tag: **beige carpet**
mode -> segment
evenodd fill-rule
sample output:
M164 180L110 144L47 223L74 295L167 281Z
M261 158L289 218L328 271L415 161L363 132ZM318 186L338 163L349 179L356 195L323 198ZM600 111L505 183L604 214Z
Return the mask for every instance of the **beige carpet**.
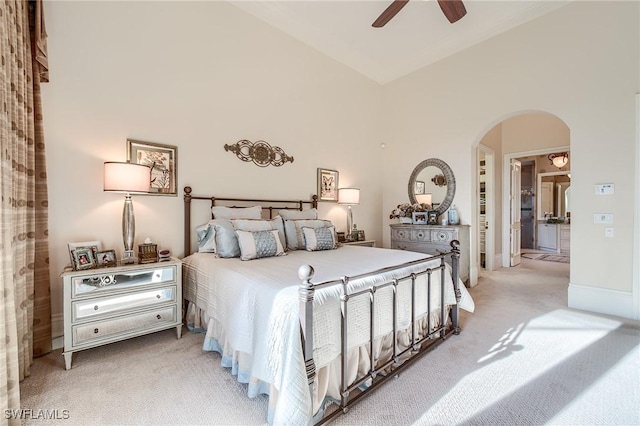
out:
M640 418L640 323L566 309L568 264L524 260L520 266L484 274L479 285L470 290L476 301L476 313L462 316L463 331L410 368L397 379L386 384L333 423L348 425L525 425L557 424L574 425L639 425ZM247 399L245 386L219 365L218 354L201 352L202 336L185 332L179 341L170 330L82 352L75 355L72 369L66 372L60 350L34 361L32 376L21 384L23 408L37 410L68 410L69 419L56 421L32 420L25 424L95 425L100 424L168 424L254 425L265 423L267 398Z

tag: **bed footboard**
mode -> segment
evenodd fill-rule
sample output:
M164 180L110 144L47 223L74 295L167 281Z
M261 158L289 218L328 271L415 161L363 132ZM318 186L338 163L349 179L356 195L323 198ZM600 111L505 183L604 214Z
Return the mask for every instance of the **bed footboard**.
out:
M309 388L312 400L315 392L316 370L313 341L314 331L314 295L317 290L330 286L341 285L342 289L340 298L341 312L340 330L341 350L341 369L340 402L338 408L314 421L318 424L322 424L348 411L350 407L371 391L406 368L423 355L441 343L451 334L459 334L459 304L461 297L458 275L460 254L458 241L453 240L450 252L415 261L389 267L356 276L344 276L339 280L311 283L315 271L309 264L299 267L298 274L302 282L299 287L300 321L303 345L303 352ZM356 298L369 296L369 338L367 343L370 360L370 370L364 375L349 383L347 374L348 368L348 359L349 301ZM391 358L382 361L375 358L374 341L374 322L376 307L376 293L390 286L392 293L393 345ZM407 348L401 348L396 337L399 332L396 315L398 307L398 286L400 281L410 280L411 286L410 309L412 322L409 329L410 343ZM416 278L422 275L426 277L427 287L426 332L420 333L417 329L418 312L416 310ZM422 267L418 271L354 291L349 290L349 281L395 272L410 267ZM440 276L439 324L431 324L432 310L431 289L432 273ZM445 304L445 276L447 272L446 259L450 258L452 280L456 303L449 306L448 314L451 324L447 323ZM439 266L433 267L434 260L439 260Z

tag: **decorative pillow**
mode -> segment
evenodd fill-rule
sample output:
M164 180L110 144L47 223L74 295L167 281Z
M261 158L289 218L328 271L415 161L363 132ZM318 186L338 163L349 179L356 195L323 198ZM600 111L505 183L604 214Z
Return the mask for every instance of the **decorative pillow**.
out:
M285 255L284 249L280 241L277 230L256 231L256 232L237 230L239 246L241 251L240 260L250 260Z
M305 249L305 242L302 230L303 227L318 228L333 226L330 220L322 220L318 219L314 220L309 219L307 220L284 220L284 226L287 245L287 249L292 250Z
M305 241L305 247L307 251L331 250L337 248L337 242L334 225L333 226L318 228L303 227L302 230Z
M286 243L284 225L281 216L277 216L270 220L239 219L231 220L232 223L235 230L248 231L252 232L256 231L277 230L282 246L286 248Z
M317 209L314 208L300 211L298 210L279 210L279 215L285 220L293 220L314 219L318 219Z
M211 210L212 210L214 220L215 219L261 219L262 210L262 206L258 206L243 208L232 207L218 206L213 206Z
M208 222L215 230L215 241L218 256L224 258L240 257L240 250L235 230L231 221L224 219L214 219Z
M216 234L215 227L208 224L201 225L196 228L198 253L217 253L216 240Z

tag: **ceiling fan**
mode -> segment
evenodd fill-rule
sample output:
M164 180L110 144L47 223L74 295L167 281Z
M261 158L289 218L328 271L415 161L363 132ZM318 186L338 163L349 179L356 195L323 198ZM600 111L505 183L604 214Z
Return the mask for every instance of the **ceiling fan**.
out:
M462 1L463 0L438 0L438 3L442 11L450 23L454 23L466 15L466 9ZM382 27L386 24L407 4L409 0L394 0L382 13L371 26L378 28Z

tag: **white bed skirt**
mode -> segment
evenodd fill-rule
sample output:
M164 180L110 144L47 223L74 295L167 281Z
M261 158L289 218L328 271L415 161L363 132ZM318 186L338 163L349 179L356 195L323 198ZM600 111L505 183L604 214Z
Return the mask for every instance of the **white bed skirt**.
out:
M227 338L227 334L219 322L207 315L205 310L198 307L193 302L189 302L186 316L188 329L192 332L205 333L205 338L203 344L203 350L221 353L221 366L230 369L240 383L248 384L248 397L253 398L261 394L269 395L267 421L272 425L278 400L278 391L274 385L259 379L252 374L254 363L252 355L234 349ZM316 375L315 392L313 396L313 409L314 417L322 417L325 409L331 404L340 400L341 369L341 359L339 355L327 365L318 369ZM357 379L366 375L370 372L370 362L369 345L364 345L349 350L348 359L348 381L350 385ZM374 342L375 358L379 364L386 362L393 356L393 345L392 332ZM411 345L411 336L410 329L405 329L397 332L398 352L404 351ZM426 314L417 320L417 339L423 338L428 324ZM432 312L430 322L432 331L440 326L440 310ZM449 307L445 307L447 311L445 317L449 323ZM410 356L407 354L400 362L404 362Z

